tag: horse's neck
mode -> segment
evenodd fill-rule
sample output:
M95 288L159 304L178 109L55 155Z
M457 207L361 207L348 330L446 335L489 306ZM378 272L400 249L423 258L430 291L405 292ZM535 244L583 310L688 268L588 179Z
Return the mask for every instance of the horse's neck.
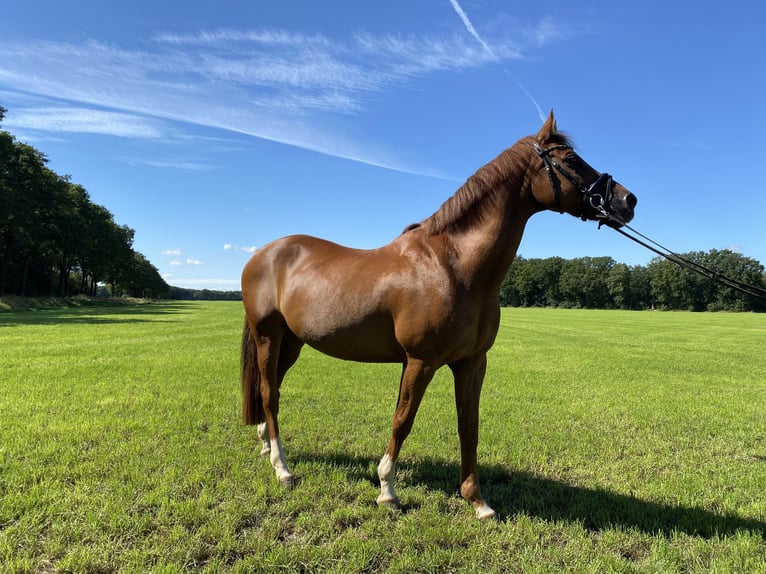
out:
M493 292L498 290L514 258L528 220L539 209L530 198L531 194L524 169L519 166L508 178L498 184L505 188L492 196L493 208L486 211L470 225L461 230L450 233L450 241L457 256L455 260L455 272L474 288Z

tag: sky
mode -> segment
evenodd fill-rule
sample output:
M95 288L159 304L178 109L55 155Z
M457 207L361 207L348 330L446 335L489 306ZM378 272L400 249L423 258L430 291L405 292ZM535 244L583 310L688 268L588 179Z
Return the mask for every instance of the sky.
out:
M559 128L573 137L578 152L595 168L609 173L639 197L633 227L677 252L731 249L766 264L766 167L762 134L766 133L765 4L748 0L681 2L601 0L526 2L508 0L390 0L382 2L264 0L182 1L27 0L4 3L0 23L0 104L8 110L1 127L47 155L52 170L87 188L92 200L113 212L116 223L135 229L134 248L145 255L172 286L225 290L239 290L240 271L254 250L281 236L303 232L357 248L373 248L388 243L408 225L432 214L473 173L523 136L536 133L553 108ZM609 229L547 211L531 218L518 252L526 258L604 256L632 265L646 265L654 255Z

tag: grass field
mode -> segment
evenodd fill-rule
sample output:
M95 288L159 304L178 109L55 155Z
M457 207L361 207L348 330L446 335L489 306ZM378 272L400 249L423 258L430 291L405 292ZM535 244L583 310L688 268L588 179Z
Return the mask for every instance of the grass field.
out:
M257 456L254 428L240 426L238 358L242 311L239 303L213 302L84 307L0 312L0 572L483 572L766 572L766 315L627 312L538 309L506 309L483 389L479 459L484 495L501 516L495 524L476 521L472 508L458 496L459 458L455 410L448 370L440 371L430 387L400 459L397 490L405 508L400 514L376 507L378 461L388 441L400 366L341 363L307 349L283 386L281 424L289 464L302 479L294 490L281 489L267 460Z

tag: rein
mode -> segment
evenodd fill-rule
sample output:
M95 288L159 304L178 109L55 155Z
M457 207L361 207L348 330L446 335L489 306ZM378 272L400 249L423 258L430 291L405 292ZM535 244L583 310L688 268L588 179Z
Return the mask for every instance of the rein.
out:
M694 272L720 284L760 300L766 302L766 289L739 280L686 258L658 243L632 227L607 209L613 197L614 182L608 173L603 173L591 184L587 186L580 182L563 166L549 155L551 151L559 149L572 149L570 145L560 144L544 149L535 143L535 150L542 160L550 182L557 211L562 214L559 183L553 175L554 168L582 193L583 208L589 206L596 210L599 221L599 228L606 223L614 223L610 227L622 235L679 266ZM587 221L584 208L580 219ZM635 235L627 233L626 228Z
M607 221L616 224L608 226L629 239L685 269L692 271L711 280L762 301L766 301L766 289L728 276L716 270L688 259L653 240L630 226L619 218L610 213L603 208L598 208L603 218L599 223L599 229Z
M590 205L598 214L599 228L606 223L613 223L609 227L633 241L683 268L694 272L725 286L762 301L766 301L766 289L725 275L716 270L690 260L674 252L631 227L627 223L609 211L608 207L613 197L613 180L609 174L603 173L589 186L584 185L550 155L551 151L559 149L572 149L568 144L558 144L544 149L535 142L534 149L543 162L548 176L557 210L563 213L560 202L560 187L553 173L554 168L583 194L583 207ZM583 210L582 221L587 220ZM634 234L627 233L626 229Z
M605 216L612 222L618 223L621 227L609 226L614 230L633 241L683 268L687 269L723 285L762 301L766 301L766 289L736 279L723 274L716 270L690 260L672 251L626 224L604 211ZM639 237L629 234L624 228L628 230Z

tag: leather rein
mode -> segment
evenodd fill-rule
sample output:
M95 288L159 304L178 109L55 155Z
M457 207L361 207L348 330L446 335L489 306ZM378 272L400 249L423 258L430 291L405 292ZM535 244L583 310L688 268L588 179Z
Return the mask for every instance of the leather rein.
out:
M549 155L551 151L561 149L573 149L568 144L558 144L544 149L534 142L534 149L543 162L548 176L557 210L563 214L560 199L560 185L553 172L556 170L583 194L583 207L581 219L586 222L585 209L588 205L596 210L600 228L605 222L613 224L608 226L626 237L681 267L699 274L723 285L762 301L766 301L766 289L725 275L716 270L690 260L672 251L631 227L627 223L609 211L609 205L613 198L614 181L608 173L601 173L595 181L587 186L580 182L571 172ZM627 233L626 229L634 234Z

